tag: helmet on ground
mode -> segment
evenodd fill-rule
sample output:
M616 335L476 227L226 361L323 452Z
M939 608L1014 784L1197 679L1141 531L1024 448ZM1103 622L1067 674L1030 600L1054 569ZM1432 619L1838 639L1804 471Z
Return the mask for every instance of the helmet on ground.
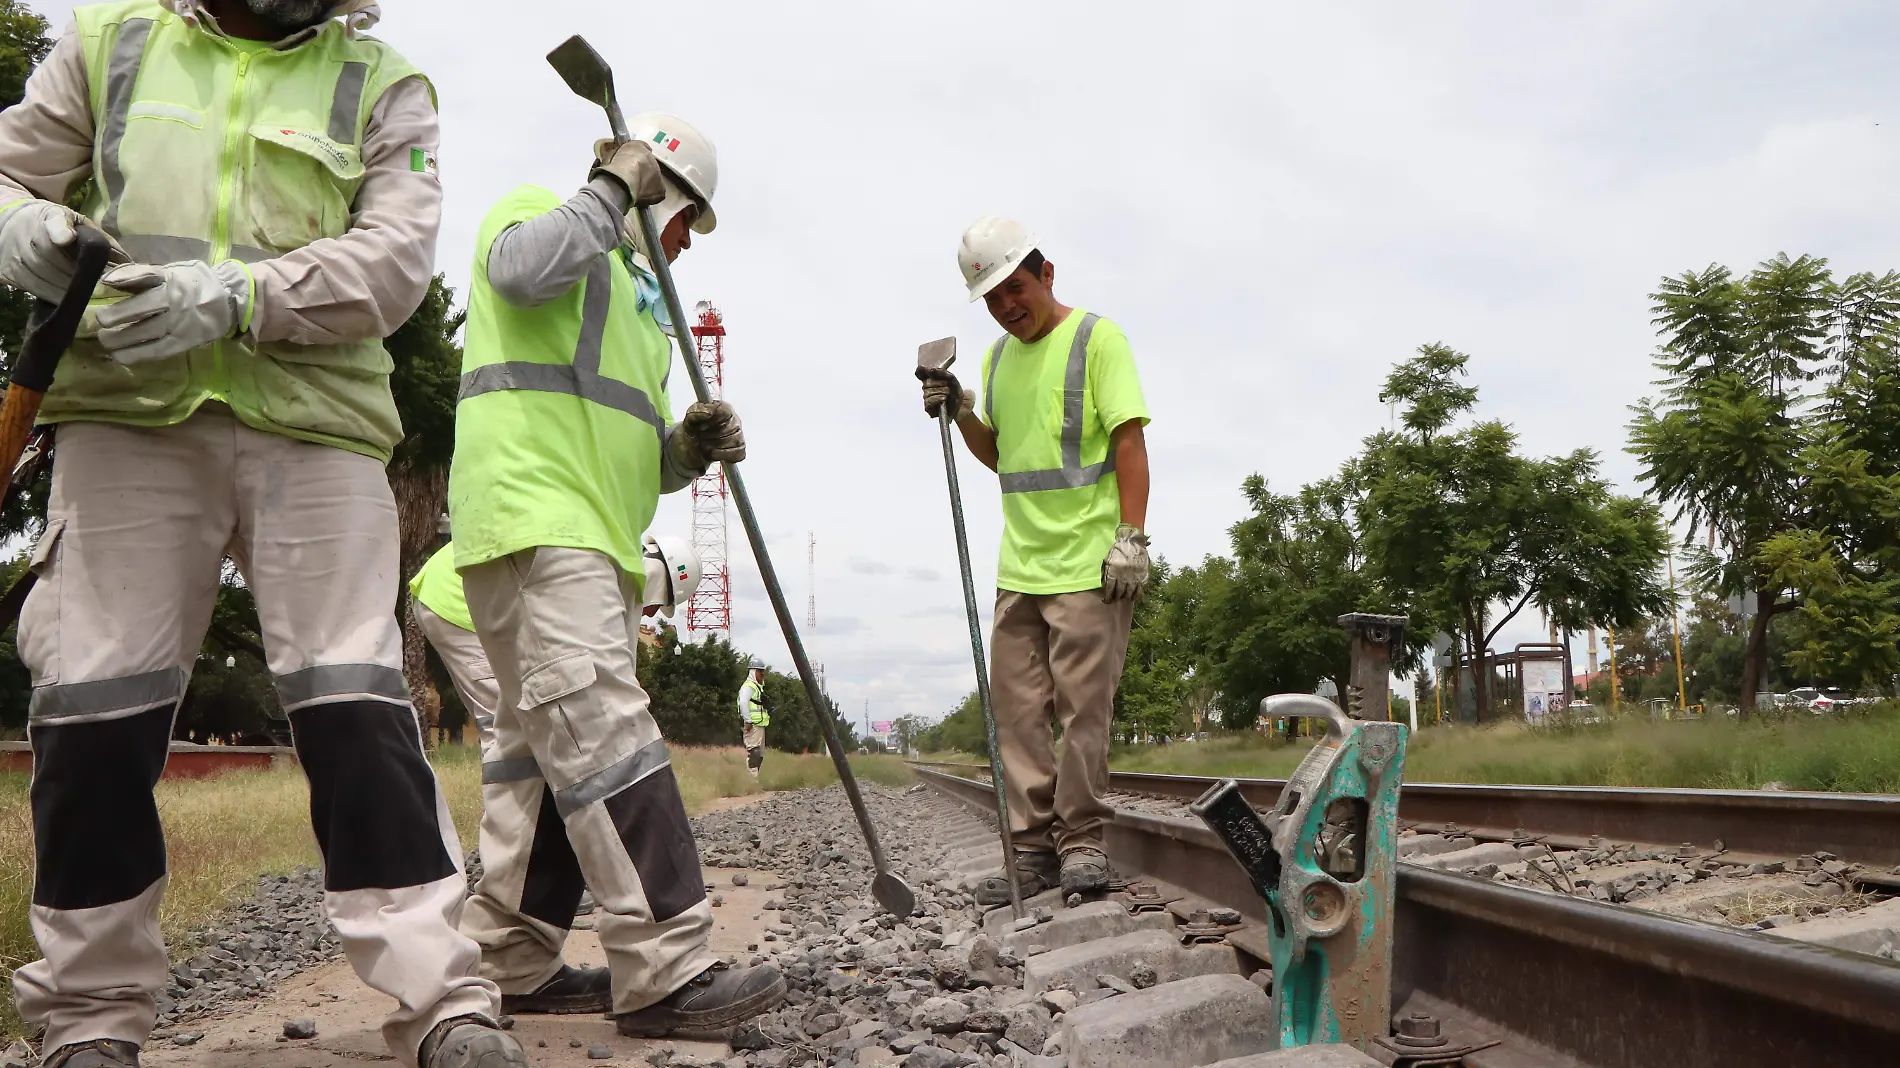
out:
M645 606L657 606L661 614L671 619L677 607L690 599L700 584L702 577L702 563L691 545L681 538L649 535L643 536L642 547L645 564Z
M628 126L631 140L647 142L655 158L698 204L699 213L693 225L693 231L703 234L711 233L717 224L711 202L717 186L717 162L715 145L694 127L679 117L649 110L631 117ZM671 218L670 213L657 221L662 227Z
M972 302L981 298L1013 272L1025 257L1036 248L1036 239L1018 222L997 216L985 216L972 223L963 233L958 250L958 262Z

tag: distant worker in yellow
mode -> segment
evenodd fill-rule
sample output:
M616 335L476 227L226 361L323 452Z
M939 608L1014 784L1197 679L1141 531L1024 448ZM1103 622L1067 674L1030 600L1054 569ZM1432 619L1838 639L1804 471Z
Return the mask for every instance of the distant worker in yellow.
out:
M759 778L763 760L765 729L770 723L769 712L764 701L764 680L765 664L756 657L749 661L747 679L742 685L738 695L738 711L742 721L742 740L747 752L748 773L755 779Z
M1061 303L1054 294L1055 268L1019 222L986 216L965 230L957 257L972 302L980 298L1007 335L990 346L981 365L982 404L947 371L929 372L923 386L925 409L934 418L948 404L971 455L999 474L1004 520L992 638L991 685L1016 854L1013 873L1024 897L1060 885L1066 894L1103 891L1110 877L1102 838L1112 810L1105 800L1110 720L1131 629L1133 606L1149 579L1148 539L1143 531L1150 484L1144 430L1149 419L1128 340L1112 320ZM1009 885L999 875L978 887L979 904L1007 904ZM1063 751L1057 766L1052 722L1063 727Z

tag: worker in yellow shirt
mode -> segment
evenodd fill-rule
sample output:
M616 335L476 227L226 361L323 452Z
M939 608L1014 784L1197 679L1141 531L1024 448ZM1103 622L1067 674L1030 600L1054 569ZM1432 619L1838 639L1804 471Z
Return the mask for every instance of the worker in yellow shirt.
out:
M1007 335L990 346L981 365L982 404L946 370L924 375L924 408L934 419L947 404L972 455L999 475L1004 520L992 638L991 686L1016 854L1013 873L1024 898L1060 884L1065 894L1101 891L1110 881L1102 835L1113 810L1105 800L1110 723L1131 629L1133 606L1149 579L1148 539L1143 532L1150 481L1143 428L1149 421L1129 343L1118 325L1096 314L1064 305L1054 295L1055 269L1023 226L1011 220L985 216L965 230L957 257L971 301L981 299ZM999 876L978 887L981 904L1007 904L1010 886ZM1052 722L1064 729L1060 766L1056 760Z
M747 677L739 692L737 702L742 724L742 741L747 753L748 772L755 780L759 778L763 760L765 729L770 724L770 716L764 700L764 679L765 663L754 657L749 661Z

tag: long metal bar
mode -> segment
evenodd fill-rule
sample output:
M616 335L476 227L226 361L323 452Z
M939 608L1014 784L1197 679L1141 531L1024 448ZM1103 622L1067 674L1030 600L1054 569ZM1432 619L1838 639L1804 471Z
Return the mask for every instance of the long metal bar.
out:
M1007 799L1005 775L1000 751L973 577L973 573L952 437L952 414L947 404L941 411L939 425L965 603L978 695L987 735L988 749L1003 856L1003 876L1007 882L1013 915L1019 920L1025 915L1020 889L1015 878L1015 853Z
M1787 858L1823 848L1851 862L1885 870L1900 863L1900 796L1814 792L1462 784L1406 782L1401 795L1400 818L1432 831L1451 824L1478 837L1512 838L1517 830L1581 844L1594 835L1612 841L1675 845L1687 842L1711 851L1719 840L1728 852ZM1193 801L1215 780L1204 777L1112 771L1110 788ZM1240 779L1242 794L1257 808L1271 808L1286 782L1278 779ZM934 764L969 774L984 771L982 764Z
M1731 1068L1748 1065L1807 1068L1887 1062L1900 1039L1900 966L1870 957L1575 898L1499 885L1491 881L1405 866L1398 877L1393 995L1395 1017L1423 1011L1438 1017L1454 1042L1502 1039L1501 1045L1464 1056L1466 1068ZM1258 919L1264 909L1243 872L1208 829L1189 820L1117 810L1106 841L1111 858L1122 870L1158 879ZM991 792L980 783L925 767L916 769L922 781L975 807L988 808ZM1245 929L1232 941L1249 941Z
M867 810L830 713L830 707L814 673L769 554L767 544L740 471L734 463L724 463L723 470L770 601L806 693L867 846L880 883L887 883L893 878L887 858ZM698 400L711 402L711 391L690 344L688 325L650 208L642 205L634 213L672 323L674 335ZM617 137L624 136L624 125L614 130ZM891 903L878 899L890 909Z

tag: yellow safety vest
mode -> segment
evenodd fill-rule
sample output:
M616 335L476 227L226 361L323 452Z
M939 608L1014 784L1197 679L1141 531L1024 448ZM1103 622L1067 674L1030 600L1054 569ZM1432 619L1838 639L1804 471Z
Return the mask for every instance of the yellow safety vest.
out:
M329 22L314 37L288 50L228 39L187 22L152 0L127 0L75 9L94 118L93 184L84 211L140 262L159 264L188 260L262 262L349 231L355 194L365 172L360 150L372 109L387 88L420 72L379 40L350 36L339 22ZM127 367L109 359L95 341L78 341L61 365L40 412L41 421L92 420L151 426L178 424L209 398L223 400L254 427L387 460L402 431L387 379L393 363L378 339L328 345L221 341L173 358Z
M473 269L449 498L458 570L529 548L551 546L588 549L609 555L643 595L646 566L640 540L658 507L661 437L670 417L665 385L671 348L649 309L644 309L620 249L603 252L582 282L552 301L530 308L514 307L493 290L486 273L489 249L506 229L558 208L563 200L546 188L524 186L504 198L489 214L479 234Z

